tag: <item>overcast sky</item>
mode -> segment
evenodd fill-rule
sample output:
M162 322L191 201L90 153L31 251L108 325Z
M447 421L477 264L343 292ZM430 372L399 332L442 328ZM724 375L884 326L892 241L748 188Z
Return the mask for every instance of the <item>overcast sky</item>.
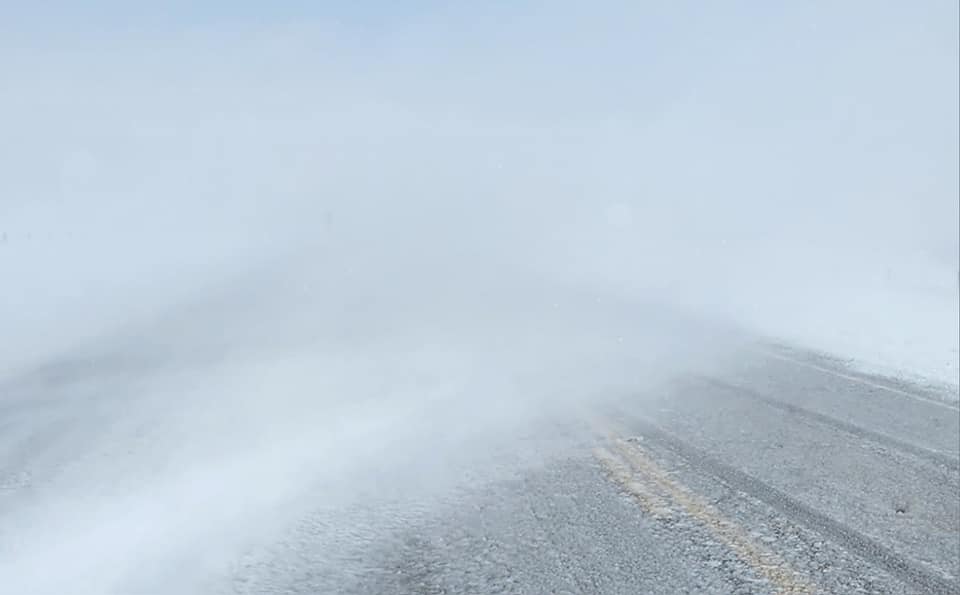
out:
M798 284L823 282L824 272L874 271L921 258L955 270L958 253L958 8L956 2L599 2L394 3L390 2L170 2L158 4L95 0L2 4L0 124L0 232L8 234L3 265L7 312L43 303L74 307L82 299L129 301L125 292L178 293L291 252L337 230L341 265L389 271L402 253L408 265L450 256L446 267L495 268L505 261L621 282L664 286L700 278L729 285L776 275Z

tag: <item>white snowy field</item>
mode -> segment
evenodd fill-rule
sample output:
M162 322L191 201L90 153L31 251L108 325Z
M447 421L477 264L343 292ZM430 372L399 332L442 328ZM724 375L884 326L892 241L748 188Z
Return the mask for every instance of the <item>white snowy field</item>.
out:
M742 326L745 331L770 340L823 352L867 371L955 389L960 383L960 284L958 277L957 227L949 224L929 227L940 232L926 239L897 240L897 225L887 221L885 231L859 234L852 230L867 225L868 214L833 220L828 212L816 218L817 240L809 238L810 222L784 222L785 217L767 218L758 213L731 212L723 205L700 205L705 215L677 206L652 211L620 204L614 210L618 215L605 232L582 219L578 229L569 233L586 247L557 270L627 295L657 299L695 313ZM953 207L945 204L944 212L948 222ZM683 232L669 226L678 222Z
M830 271L830 265L820 262L812 273L808 265L791 263L756 274L733 276L735 288L715 297L713 310L770 340L827 354L866 372L901 378L939 388L939 393L957 400L960 377L960 294L956 263L947 258L938 259L908 252L856 263Z
M960 382L960 310L958 306L957 288L949 285L951 271L944 270L945 282L939 287L909 288L871 287L836 290L829 295L797 292L781 303L792 313L788 318L780 312L773 314L762 306L747 315L754 329L783 342L809 348L847 360L856 367L872 372L954 389L944 393L957 399Z

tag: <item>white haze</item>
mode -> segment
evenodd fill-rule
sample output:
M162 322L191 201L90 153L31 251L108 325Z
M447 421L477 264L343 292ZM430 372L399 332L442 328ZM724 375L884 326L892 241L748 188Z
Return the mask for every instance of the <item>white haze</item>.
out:
M8 42L0 60L5 91L0 99L0 369L8 402L44 396L76 402L53 416L66 427L63 446L48 446L33 499L0 501L1 545L0 584L51 590L186 589L223 570L237 552L312 507L334 506L387 490L446 490L472 462L540 420L566 417L609 394L648 390L675 371L720 363L740 339L733 326L798 332L810 296L842 312L855 308L862 290L885 291L891 283L954 296L958 265L957 8L946 1L918 7L867 3L708 13L682 7L581 9L559 4L502 20L478 11L427 17L375 35L328 23L199 29ZM55 365L70 370L71 383L33 393L29 379ZM12 432L49 420L6 420Z

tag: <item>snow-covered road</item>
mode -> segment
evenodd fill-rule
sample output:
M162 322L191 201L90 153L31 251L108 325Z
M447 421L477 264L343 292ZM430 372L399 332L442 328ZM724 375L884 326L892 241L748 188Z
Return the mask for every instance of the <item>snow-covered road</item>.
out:
M0 388L0 580L18 592L61 593L292 592L636 592L638 588L724 592L812 585L839 593L859 588L938 591L956 585L959 414L953 389L876 377L807 351L764 347L730 325L717 326L651 305L553 292L548 308L519 309L479 332L438 326L410 334L335 326L335 318L270 317L271 324L251 324L251 310L214 301L176 310L159 322L6 377ZM644 451L597 462L597 448L615 450L637 435ZM754 557L775 556L780 569L771 575Z

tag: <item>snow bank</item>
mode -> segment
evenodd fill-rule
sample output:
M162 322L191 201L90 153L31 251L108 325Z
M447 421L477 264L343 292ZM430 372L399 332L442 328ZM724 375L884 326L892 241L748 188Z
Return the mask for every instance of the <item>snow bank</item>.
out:
M783 301L780 309L774 310L768 304L754 308L745 317L754 328L770 337L851 360L852 364L867 371L931 384L953 386L952 395L957 398L957 387L960 382L960 340L957 333L960 328L960 312L955 288L944 287L942 291L921 292L900 288L867 288L834 289L830 294L800 292Z

